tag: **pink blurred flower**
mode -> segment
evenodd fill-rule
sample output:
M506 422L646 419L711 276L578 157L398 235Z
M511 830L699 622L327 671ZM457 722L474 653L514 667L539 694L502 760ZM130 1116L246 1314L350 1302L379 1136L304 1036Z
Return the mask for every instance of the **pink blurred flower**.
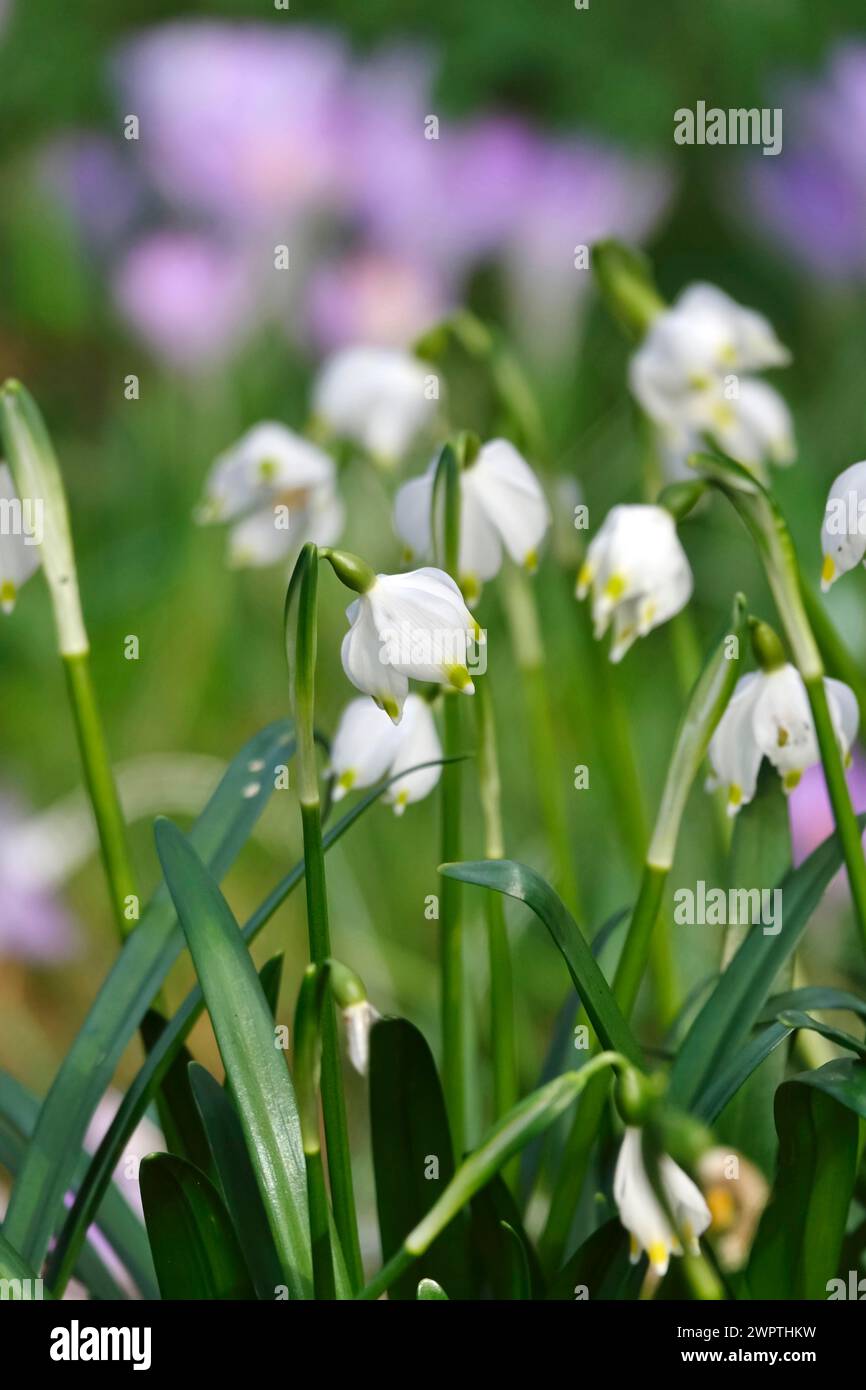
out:
M801 864L816 847L835 831L835 825L822 766L818 763L805 771L798 786L789 794L788 801L794 866ZM853 760L846 776L855 813L859 814L866 811L866 756L859 746L853 750ZM832 883L837 890L845 881L845 871L841 870Z
M339 127L337 97L346 76L343 46L328 34L310 29L267 24L177 20L149 31L125 44L116 61L117 81L126 111L139 117L141 150L155 185L177 206L207 213L233 223L249 223L336 197L339 189L341 131Z
M404 347L447 312L448 298L436 276L414 264L384 254L362 251L315 268L310 281L307 304L308 325L316 348L325 353L354 342L362 342L377 346Z
M118 267L114 279L114 295L119 310L152 350L173 366L187 370L207 367L230 357L238 342L249 329L256 298L244 256L205 237L189 232L159 232L137 243Z
M0 956L36 965L51 965L67 961L76 954L79 944L78 932L72 918L55 894L53 885L40 856L22 833L26 819L18 805L4 795L0 800Z

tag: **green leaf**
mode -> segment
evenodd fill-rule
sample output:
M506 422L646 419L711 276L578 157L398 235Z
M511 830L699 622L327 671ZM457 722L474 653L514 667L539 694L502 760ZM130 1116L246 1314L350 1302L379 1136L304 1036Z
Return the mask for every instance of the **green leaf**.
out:
M707 1087L693 1104L694 1115L710 1124L716 1120L744 1084L760 1066L791 1034L793 1028L774 1021L735 1053L733 1057L722 1065Z
M866 1001L850 992L832 987L816 986L803 986L772 996L758 1015L757 1023L766 1023L776 1018L787 1009L825 1011L842 1010L854 1013L862 1017L866 1017Z
M788 871L780 885L784 910L783 928L775 935L765 934L762 928L752 928L699 1013L681 1047L671 1071L669 1098L684 1109L690 1107L722 1066L748 1036L765 1003L776 977L796 948L821 897L840 866L843 854L836 835L829 836L798 868ZM861 826L866 822L866 817L859 817Z
M68 1190L87 1127L125 1049L184 945L168 891L161 885L124 946L90 1010L86 1020L59 1069L42 1109L23 1167L13 1190L4 1227L10 1240L33 1265L41 1265ZM218 880L227 872L249 835L273 788L272 768L276 761L285 762L291 755L292 737L288 724L280 721L254 736L234 759L191 833L190 840ZM258 776L263 767L269 775Z
M175 1014L129 1087L111 1124L90 1165L49 1261L47 1276L53 1290L63 1289L77 1251L132 1132L146 1110L162 1079L202 1011L204 1003L200 988L194 987ZM243 928L243 938L248 943L253 941L275 912L304 877L305 864L302 858L271 891ZM379 798L398 774L384 780L357 801L324 836L324 849L329 850Z
M502 1221L501 1228L508 1238L510 1246L510 1268L509 1272L510 1298L515 1301L527 1301L532 1299L532 1284L528 1251L525 1235L507 1222Z
M417 1291L417 1301L448 1301L448 1296L441 1287L433 1280L426 1278L418 1282Z
M604 1047L618 1052L639 1067L644 1066L641 1052L580 929L557 895L537 871L513 860L485 860L439 866L443 876L485 887L527 903L549 932L565 961L575 987L592 1025Z
M799 1075L792 1079L800 1084L816 1088L861 1118L866 1120L866 1067L861 1061L848 1058L839 1058L831 1061L816 1069Z
M628 1234L616 1218L604 1224L589 1237L570 1258L554 1279L547 1295L548 1300L564 1301L633 1300L638 1298L646 1271L646 1260L642 1259L635 1264L630 1263Z
M189 1083L207 1135L225 1204L260 1300L274 1300L276 1288L282 1282L279 1262L237 1111L223 1087L199 1064L192 1062L189 1067Z
M858 1117L852 1108L840 1103L831 1089L813 1081L814 1073L807 1073L780 1086L776 1096L775 1112L779 1141L779 1161L774 1189L757 1234L744 1280L751 1298L761 1299L826 1299L828 1282L836 1273L855 1181L858 1155ZM855 1063L864 1076L866 1069ZM866 1095L861 1083L861 1098Z
M580 996L570 992L557 1014L548 1049L536 1084L542 1085L580 1061L580 1052L575 1052L574 1028L581 1008ZM524 1207L541 1172L546 1172L552 1162L558 1161L565 1138L554 1132L527 1146L521 1154L519 1192ZM607 946L615 936L622 934L619 929L628 925L633 908L625 907L612 914L594 934L590 947L593 957L600 962Z
M254 1291L230 1220L216 1189L205 1176L185 1160L171 1154L155 1154L143 1160L140 1172L141 1194L161 1295L164 1300L245 1300L254 1298Z
M155 1273L145 1230L141 1222L114 1182L108 1181L95 1219L95 1223L131 1276L144 1298L157 1297ZM7 1073L0 1072L0 1142L5 1137L8 1142L2 1161L14 1178L20 1169L22 1160L38 1120L40 1105L39 1099ZM89 1155L82 1151L74 1170L73 1181L76 1185L82 1182L90 1161ZM79 1261L76 1271L90 1288ZM88 1258L82 1246L81 1257Z
M474 1198L470 1207L472 1255L481 1268L483 1279L480 1296L503 1300L519 1298L543 1298L544 1279L539 1260L525 1232L516 1203L501 1174L496 1174ZM519 1292L527 1279L529 1293ZM515 1240L522 1248L516 1251Z
M193 1059L186 1048L181 1048L163 1077L159 1091L160 1105L159 1117L168 1151L186 1159L213 1181L215 1177L210 1149L203 1125L190 1088L188 1068ZM147 1053L151 1053L168 1024L166 1018L155 1010L149 1010L142 1021L141 1029Z
M765 762L760 771L755 797L739 813L735 822L731 849L729 882L732 887L760 890L781 880L791 865L791 837L787 799L775 769ZM719 1119L718 1132L720 1141L745 1154L770 1177L775 1170L777 1155L777 1138L773 1118L773 1100L777 1087L784 1081L788 1049L776 1046L735 1089L729 1104ZM790 983L794 960L790 959L781 973L784 983ZM743 932L752 932L755 927L744 927Z
M371 1035L369 1081L372 1149L381 1245L386 1260L397 1252L405 1235L424 1217L454 1175L453 1148L441 1085L430 1050L421 1033L405 1019L388 1019L376 1022ZM470 1297L469 1254L465 1222L456 1222L429 1248L424 1261L425 1272L451 1291L451 1297ZM417 1276L411 1271L392 1285L391 1297L400 1300L415 1300ZM431 1177L433 1160L439 1167Z
M268 959L259 971L259 977L272 1020L276 1018L283 972L284 954L280 952Z
M618 1061L616 1054L605 1052L598 1054L579 1071L564 1074L526 1097L493 1126L479 1146L459 1166L452 1180L427 1214L405 1238L402 1245L359 1296L366 1300L375 1299L404 1274L459 1214L463 1208L520 1149L555 1121L577 1098L592 1078Z
M280 1264L283 1280L292 1298L308 1298L312 1290L312 1273L306 1205L306 1177L295 1098L285 1059L275 1047L272 1018L255 968L236 922L221 892L185 836L170 821L159 819L155 828L157 849L199 979L238 1112Z

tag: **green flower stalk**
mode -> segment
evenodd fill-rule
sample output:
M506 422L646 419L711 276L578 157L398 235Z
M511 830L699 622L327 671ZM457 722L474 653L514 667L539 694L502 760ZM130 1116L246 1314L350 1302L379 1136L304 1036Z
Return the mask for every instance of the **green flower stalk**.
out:
M639 893L612 987L614 996L627 1019L632 1013L647 965L664 889L671 868L687 796L702 764L713 733L727 705L736 682L746 630L746 611L743 596L736 596L730 626L714 648L694 688L679 727L648 851ZM572 1218L586 1175L591 1151L603 1116L607 1083L602 1079L587 1090L567 1141L560 1178L548 1216L541 1249L549 1268L555 1267L562 1256Z
M493 1069L495 1118L501 1117L516 1103L518 1091L517 1061L514 1031L514 997L512 964L504 912L504 902L501 894L490 892L485 894L487 923L491 1008L491 1046ZM485 836L484 851L486 859L502 859L505 854L501 809L501 792L494 712L489 682L481 681L476 691L479 785Z
M285 629L292 709L296 727L298 782L306 870L305 879L310 958L313 964L320 965L330 956L330 936L319 786L314 739L317 620L318 550L312 542L303 546L291 578L285 605ZM360 1288L362 1272L338 1036L333 1002L325 1003L322 1025L322 1093L327 1154L335 1222L352 1288Z
M466 1057L463 950L461 911L462 894L459 882L446 880L442 884L440 908L441 998L441 1023L443 1058L443 1085L455 1152L458 1161L464 1150L466 1117L465 1082ZM438 461L434 485L433 518L441 517L442 535L436 538L442 568L457 582L459 566L460 508L459 461L454 449L447 444L442 450ZM462 780L460 763L452 762L443 767L441 807L441 861L457 863L461 858ZM454 694L446 692L443 698L444 756L453 758L459 751L462 737L460 703Z
M296 1005L293 1079L297 1101L305 1163L313 1272L314 1294L317 1299L334 1300L336 1292L330 1234L330 1218L322 1159L319 1123L319 1091L321 1075L322 1029L327 999L329 963L309 964L304 974Z
M807 691L837 832L841 843L860 932L866 944L866 859L844 772L842 756L827 701L822 657L806 611L800 574L793 543L784 518L768 491L742 466L721 454L699 453L689 460L702 477L726 496L743 521L756 544L790 649Z
M134 927L138 919L136 882L128 847L126 831L100 716L89 661L89 643L82 612L68 507L60 468L41 414L29 393L18 381L10 380L0 389L0 434L19 497L41 503L43 516L41 558L52 604L59 652L62 659L89 798L92 805L116 924L122 940Z

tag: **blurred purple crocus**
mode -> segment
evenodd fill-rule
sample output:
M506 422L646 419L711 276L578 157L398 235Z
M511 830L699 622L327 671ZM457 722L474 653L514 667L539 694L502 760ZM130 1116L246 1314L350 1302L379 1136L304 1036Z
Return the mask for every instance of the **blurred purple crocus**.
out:
M346 79L344 50L330 34L295 26L180 20L157 27L129 41L119 52L114 70L125 113L138 116L141 154L155 185L175 206L214 216L224 223L247 224L337 198L340 185L340 139L338 94Z
M753 157L745 173L747 200L765 234L803 266L822 278L839 281L866 278L866 166L862 154L866 131L866 44L851 42L833 49L824 76L814 81L787 80L775 104L784 108L786 125L783 150L776 158Z
M193 370L217 364L229 357L249 328L255 304L255 293L245 256L209 238L194 233L165 231L151 235L135 244L115 271L114 294L119 310L155 354L181 370Z
M22 834L26 823L20 807L6 795L0 797L0 957L35 965L52 965L65 962L76 954L79 944L78 932L72 919L55 894L52 876L48 874L29 837Z
M60 199L89 243L99 252L111 246L128 231L145 198L145 185L138 172L114 142L103 135L82 131L66 134L50 143L42 153L40 172L43 183Z
M406 347L432 323L442 318L448 310L449 299L443 283L436 275L414 262L383 253L360 250L333 262L325 262L312 271L307 298L307 325L316 349L324 354L357 342L384 347Z

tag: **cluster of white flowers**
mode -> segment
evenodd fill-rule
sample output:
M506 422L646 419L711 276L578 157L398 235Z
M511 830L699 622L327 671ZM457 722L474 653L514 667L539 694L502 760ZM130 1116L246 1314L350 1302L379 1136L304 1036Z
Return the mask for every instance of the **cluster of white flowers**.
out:
M780 394L752 373L789 363L790 355L761 314L743 307L713 285L697 283L684 290L673 306L657 315L631 361L629 377L633 395L655 427L663 462L670 478L686 476L685 460L708 436L728 455L760 475L766 463L790 464L796 456L791 413Z

